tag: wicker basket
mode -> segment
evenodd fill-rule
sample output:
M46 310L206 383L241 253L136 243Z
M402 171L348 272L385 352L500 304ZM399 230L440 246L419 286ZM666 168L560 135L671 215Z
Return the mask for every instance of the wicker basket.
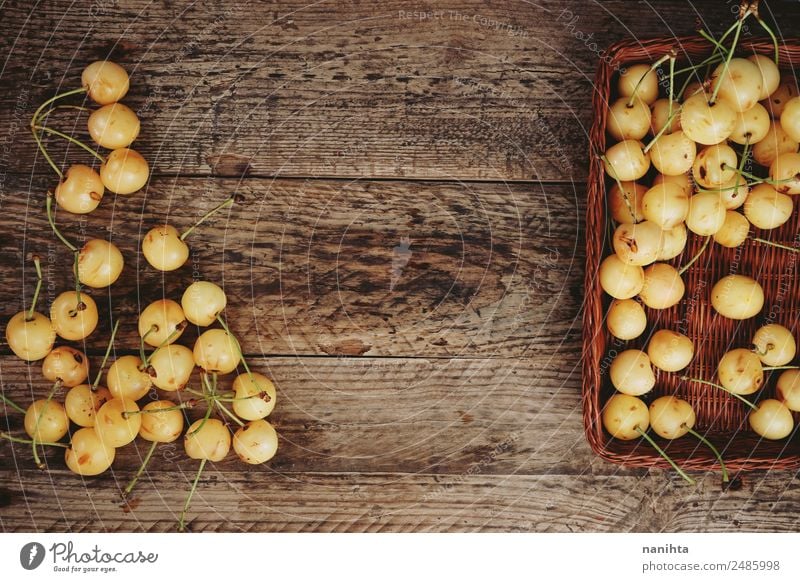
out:
M593 108L595 116L590 136L590 167L587 193L585 307L583 323L583 411L586 436L593 451L608 461L629 466L669 467L655 450L642 439L626 442L611 438L602 428L601 409L613 390L608 375L608 367L615 352L630 348L644 348L651 332L663 328L682 332L695 342L696 355L685 375L714 381L717 362L727 350L736 347L749 347L753 332L768 320L788 327L797 339L800 326L800 255L749 240L739 249L726 249L713 243L684 275L686 294L683 301L670 309L658 311L646 308L649 328L638 340L622 343L608 334L604 317L611 299L602 292L597 275L600 262L608 254L607 233L606 188L610 185L599 158L606 146L606 119L612 81L618 69L634 63L653 62L674 48L683 62L697 62L711 53L711 45L700 37L624 41L610 48L596 75ZM697 412L697 429L719 448L730 470L789 469L800 467L800 431L781 441L765 441L750 430L747 421L747 406L717 388L679 380L681 373L668 374L656 370L656 387L644 400L649 401L661 395L674 394L689 401ZM737 322L720 316L710 307L710 289L717 280L733 271L749 275L761 282L766 298L764 310L754 319ZM720 468L711 452L694 438L689 435L673 441L657 440L674 460L685 469L716 470ZM755 235L792 246L800 227L795 196L795 211L788 223L773 231L761 232L755 229ZM784 70L800 65L800 39L781 45L779 62ZM769 39L742 43L738 51L744 54L774 54L774 47ZM685 264L702 246L702 238L690 233L687 247L681 255L669 262L675 266ZM768 374L760 397L773 396L778 373Z

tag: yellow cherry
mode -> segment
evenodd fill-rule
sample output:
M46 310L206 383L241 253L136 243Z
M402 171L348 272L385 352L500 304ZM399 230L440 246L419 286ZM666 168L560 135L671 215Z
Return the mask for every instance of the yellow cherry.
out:
M65 340L72 341L79 341L89 336L97 326L98 320L98 312L96 304L92 298L85 293L80 293L81 305L78 304L76 291L65 291L55 298L50 309L50 318L56 333Z
M118 248L112 243L103 239L91 239L84 244L79 253L78 264L79 281L84 285L94 288L104 288L110 286L119 278L124 266L124 259Z
M55 188L55 198L59 206L68 212L76 214L84 214L89 213L96 209L103 197L105 190L99 174L90 167L80 164L76 164L68 168L62 180Z
M104 387L98 387L95 391L90 384L81 384L72 388L67 394L65 400L65 409L68 416L74 423L82 427L94 427L97 412L105 403L113 398L109 390Z
M642 432L646 431L649 427L649 410L642 400L634 396L623 394L614 394L608 400L602 411L602 420L604 428L614 438L621 440L632 440L640 437Z
M190 458L215 462L223 460L230 450L231 444L231 434L225 425L218 419L210 418L197 420L189 428L184 438L184 445L185 451Z
M48 355L52 349L56 333L50 320L45 316L37 312L30 315L26 310L16 314L10 319L6 327L6 340L9 346L16 356L27 361L33 361L41 359Z
M134 440L140 429L142 420L138 405L132 400L121 398L112 398L100 407L96 414L94 429L102 442L109 446L117 448L127 445Z
M42 366L43 376L51 382L55 382L59 379L64 387L71 388L84 382L87 378L89 374L89 362L87 357L83 352L68 346L61 346L52 350L44 359Z
M185 291L181 300L181 305L188 321L197 326L206 327L212 324L220 313L225 309L227 302L226 294L220 287L213 283L206 281L198 281L191 284Z
M128 107L120 103L112 103L99 108L90 115L88 121L88 131L93 140L102 147L114 150L127 147L138 137L140 129L140 121L134 112Z
M162 299L153 302L146 307L141 313L138 320L138 328L139 334L148 345L155 347L171 344L179 338L185 327L185 317L181 306L176 302L170 299Z
M181 410L177 409L175 403L167 400L161 400L148 403L142 410L139 434L144 440L152 442L171 443L180 437L184 424L184 418Z
M82 85L92 99L100 105L106 105L121 100L127 94L129 87L129 77L126 71L119 65L110 61L96 61L87 66L81 74Z
M24 419L24 427L27 434L33 439L39 442L56 442L66 435L69 427L69 420L62 404L54 400L40 399L31 404L27 410Z
M209 373L226 374L235 370L241 360L237 340L221 329L209 329L199 336L194 346L193 355L197 366Z
M109 369L106 378L109 391L116 398L124 398L136 401L144 397L152 387L152 380L148 372L142 369L142 361L138 356L126 355L116 359Z
M241 460L248 464L261 464L273 458L277 451L278 445L278 436L273 426L265 420L257 420L246 423L243 427L238 429L233 438L233 448Z
M101 166L100 175L103 183L108 190L120 195L132 194L145 186L149 177L149 166L146 160L136 151L128 148L121 148L112 151Z
M91 476L98 475L108 469L114 461L115 455L115 448L103 442L93 428L81 428L72 435L70 447L65 451L65 460L68 468L75 473L84 476Z
M195 366L193 351L183 345L171 344L157 350L149 359L149 365L155 371L155 375L152 379L153 384L158 388L169 392L182 390L188 383Z
M189 258L189 247L180 237L177 229L170 225L162 225L153 228L146 234L142 242L142 251L149 264L160 271L173 271L184 265Z
M251 421L264 418L270 414L274 408L276 401L276 390L273 382L263 375L258 373L253 373L251 378L250 374L245 373L238 376L232 384L236 399L233 403L233 411L242 419Z

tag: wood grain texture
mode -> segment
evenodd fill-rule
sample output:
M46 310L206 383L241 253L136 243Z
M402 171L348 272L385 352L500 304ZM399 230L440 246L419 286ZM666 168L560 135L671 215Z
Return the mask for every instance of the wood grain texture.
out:
M107 196L96 212L84 218L64 213L57 218L63 233L79 243L90 237L109 238L121 248L127 267L120 280L108 289L91 291L104 315L99 330L87 341L87 349L103 352L109 335L109 310L122 319L117 349L137 349L136 317L148 303L165 296L178 300L193 279L204 278L223 285L229 298L228 318L248 354L408 356L523 356L532 348L558 350L562 343L577 340L583 261L580 239L581 204L578 193L566 186L364 181L175 179L154 180L147 192L128 197ZM33 266L24 259L35 252L42 257L46 285L40 310L46 313L57 294L72 287L71 255L51 232L42 206L50 180L14 177L0 206L5 215L23 217L0 232L3 257L0 269L5 280L19 282L0 288L0 305L4 321L29 303L35 284ZM189 262L179 271L162 274L148 265L139 251L144 232L166 220L182 229L233 192L245 197L245 202L201 226L188 240L192 250ZM183 341L191 342L197 331L189 329Z
M332 0L309 4L305 1L154 4L148 1L76 3L61 0L29 6L27 2L4 3L0 30L0 51L5 57L0 76L0 133L5 141L3 163L15 172L31 173L35 147L25 128L33 108L56 90L75 87L85 63L110 56L132 71L133 87L126 101L142 116L143 132L135 146L150 160L156 172L226 176L367 176L445 179L582 181L586 175L586 136L590 122L591 79L602 50L621 37L692 33L699 21L716 31L731 19L728 10L715 3L670 2L667 9L651 3L560 1L487 3L481 0L432 2L394 0L378 4ZM797 2L770 2L779 23L796 21L800 13ZM70 114L52 119L59 126L82 135L84 122ZM41 155L32 170L48 172ZM70 159L83 157L73 150Z
M270 473L255 479L251 473L221 472L209 466L191 506L189 528L196 532L309 532L453 532L476 531L529 532L796 532L799 490L788 486L790 473L752 474L739 491L721 492L717 479L707 478L691 489L660 472L651 477L611 476L510 475L500 476L471 475L457 476L338 473L290 475ZM41 473L24 471L0 491L0 530L61 532L114 531L174 532L178 514L194 471L151 474L129 504L121 501L114 478L102 478L69 488Z
M274 378L278 390L277 407L270 417L281 437L281 451L269 467L281 473L326 472L388 472L454 474L473 472L484 474L539 473L617 473L618 467L594 461L585 441L580 421L580 398L575 386L580 375L573 361L542 350L536 356L511 360L485 359L253 358L250 367ZM25 408L35 399L44 398L51 388L42 377L39 366L29 366L12 357L0 359L3 394ZM9 471L33 467L30 446L11 446L0 439L0 470ZM133 473L150 444L142 442L119 450L115 466L122 475ZM176 458L185 460L181 443L164 447L151 466L155 470L172 470ZM0 425L16 433L22 430L22 415L8 408ZM47 456L53 469L64 471L63 451L51 449ZM227 461L218 465L222 471L245 471L233 453ZM191 419L203 417L204 406L188 412ZM229 389L232 378L221 378L221 386ZM162 392L159 396L176 400L181 396ZM75 477L63 476L65 486L75 481ZM91 366L98 367L100 358L91 358ZM199 378L194 377L192 385L199 390ZM190 468L192 461L180 462L181 467ZM564 348L574 353L575 345ZM63 401L64 390L57 395ZM254 477L262 471L256 467Z

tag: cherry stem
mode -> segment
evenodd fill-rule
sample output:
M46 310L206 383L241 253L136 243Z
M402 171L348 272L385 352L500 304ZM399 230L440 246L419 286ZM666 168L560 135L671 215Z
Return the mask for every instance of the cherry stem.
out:
M52 107L45 112L40 115L37 121L41 122L51 114L55 111L61 109L69 109L76 110L84 112L88 112L92 111L90 108L81 106L73 105L58 105L53 107Z
M38 256L34 256L33 259L37 275L37 282L34 294L30 308L26 316L26 321L30 321L33 320L33 317L40 293L42 285L42 272L41 267L40 260Z
M33 116L31 122L32 127L36 124L42 111L48 106L58 100L74 95L87 92L85 88L81 87L82 88L75 89L59 94L58 94L42 103L36 111Z
M665 55L652 64L648 70L642 75L635 86L633 91L627 104L628 108L632 107L637 96L637 92L641 84L649 73L655 70L659 66L663 63L672 57L671 53Z
M178 410L191 409L197 404L194 398L180 404L164 408L150 409L143 409L132 411L123 411L121 415L125 418L129 418L131 416L139 414L147 414L160 413Z
M698 439L710 449L717 459L721 467L722 475L722 481L725 483L729 482L729 476L725 465L721 455L715 446L702 435L688 426L688 432Z
M699 258L703 254L707 248L710 242L712 237L708 236L703 244L696 254L692 258L687 264L679 269L678 272L679 275L683 275Z
M800 366L787 365L785 366L769 366L761 368L765 371L788 370L795 370L800 369Z
M26 414L26 410L21 407L5 396L4 394L0 393L0 398L4 403L22 414Z
M33 136L38 148L48 163L55 172L59 177L59 179L63 179L64 175L60 168L57 166L47 151L43 143L39 134L36 129L32 127L31 129Z
M686 480L689 484L694 485L695 481L680 468L658 445L647 433L637 426L636 431L644 438L648 441L651 446L675 469L682 478Z
M627 193L621 181L616 174L615 171L613 177L616 183L625 202L632 219L635 224L636 222L636 216L635 211L631 203ZM613 169L613 166L604 154L599 158ZM613 232L612 235L613 238Z
M800 252L800 249L779 243L774 242L769 240L758 237L751 237L751 240L775 247L779 248L796 253Z
M201 422L196 429L190 432L187 432L186 436L191 436L195 434L201 430L209 419L210 419L212 411L212 407L210 403L208 403L207 409L205 414Z
M723 162L722 169L731 170L743 176L744 177L757 183L765 183L771 185L777 185L783 183L790 182L796 178L793 177L777 180L766 178L761 178L751 173L741 170L737 167L733 167Z
M730 62L737 46L744 21L751 12L748 8L739 18L735 24L734 23L735 32L731 47L726 56L723 66L723 68L719 76L711 98L709 102L710 104L714 104L723 80L728 70Z
M53 385L49 393L41 410L37 416L36 422L32 431L33 435L31 441L34 461L38 468L44 469L45 465L41 461L38 455L36 433L37 435L40 423L46 411L49 404L57 391L62 385L63 381L61 379L57 379Z
M757 406L742 396L733 392L730 390L719 384L705 380L695 378L691 378L686 376L681 376L680 380L694 382L706 385L717 388L735 397L741 401L754 410L758 410Z
M676 58L674 55L670 57L670 67L669 90L668 117L668 120L672 118L672 112L674 96L674 87L675 65ZM670 124L669 120L667 126Z
M105 163L105 158L89 146L79 140L57 130L45 126L37 125L33 128L62 138L75 145L80 147L98 159L101 163Z
M195 478L185 501L185 503L179 519L178 531L183 532L185 531L185 518L189 508L191 500L195 492L201 475L206 465L207 459L202 459Z
M149 335L157 330L157 326L154 324L140 337L140 359L142 363L138 367L139 370L142 371L146 369L147 365L147 356L145 350L145 343L146 339Z
M96 377L91 387L92 392L96 391L100 381L102 375L103 369L105 366L109 357L113 347L114 341L118 329L119 323L119 319L114 324L107 348L101 363Z
M247 363L240 344L238 340L231 332L228 326L224 320L219 314L216 318L217 319L225 331L234 341L236 345L242 363L247 373L249 378L254 385L255 381L252 373Z
M244 423L225 406L219 399L215 399L215 404L218 408L235 422L241 427L244 427Z
M767 24L757 15L755 15L756 20L760 25L768 34L771 38L773 42L774 48L774 60L777 67L779 63L779 47L777 38L775 34Z
M55 96L43 102L35 112L30 122L31 131L39 149L49 164L60 178L63 178L63 173L51 158L45 147L37 130L37 123L43 110L52 103L60 99L73 95L86 92L85 88L81 88L69 91Z
M711 64L714 64L722 60L725 56L718 56L714 53L709 57L698 63L698 64L679 69L675 73L676 75L680 75L684 73L691 72L695 72L704 66ZM699 34L702 34L706 31L699 31ZM713 40L710 42L715 43Z
M127 497L132 491L148 464L158 444L158 441L153 441L140 467L135 475L123 491L123 497Z
M78 248L64 237L55 224L55 219L52 206L53 196L52 192L48 191L46 201L47 216L52 230L65 246L73 253L78 253Z
M0 438L6 439L12 442L23 444L30 444L33 442L31 439L27 439L14 436L0 430ZM36 445L37 444L41 446L51 446L63 448L69 448L69 445L64 443L52 442L36 441Z
M654 146L657 141L666 131L671 125L674 119L681 110L683 106L678 106L675 110L671 112L666 121L664 125L661 129L645 147L643 151L645 154L649 152L652 147ZM672 103L670 100L670 110L672 107Z
M235 197L230 197L230 198L221 203L206 213L192 226L181 234L179 238L183 241L200 225L214 214L223 209L232 205L235 201Z
M166 338L157 346L153 350L150 354L142 358L143 363L141 369L143 370L147 369L151 359L160 349L170 344L175 338L186 326L186 320L178 324L170 335ZM146 333L145 337L152 331L155 326L151 326L151 330ZM144 346L142 345L142 355L144 355ZM142 339L142 343L144 342L144 336Z
M718 51L720 55L719 60L721 60L727 56L728 50L722 43L725 37L723 36L719 41L714 38L711 34L703 29L698 31L698 34L711 43L715 46L715 50L712 53L712 57L716 57ZM733 29L731 28L729 31Z

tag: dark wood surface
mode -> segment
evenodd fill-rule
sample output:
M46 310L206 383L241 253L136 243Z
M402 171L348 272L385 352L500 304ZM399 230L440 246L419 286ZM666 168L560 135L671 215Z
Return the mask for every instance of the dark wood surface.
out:
M227 315L254 367L276 378L279 401L272 417L282 439L278 456L265 467L244 467L232 457L208 468L193 503L191 529L207 531L797 531L800 499L795 475L783 472L747 473L736 490L723 491L715 475L701 476L693 488L666 471L625 470L594 458L584 440L580 404L580 311L582 299L584 186L593 71L600 51L620 38L690 34L699 20L716 31L731 18L723 3L529 2L238 3L60 2L6 2L0 6L0 205L2 209L0 310L4 324L31 296L34 281L26 257L35 252L44 257L46 303L70 285L69 256L49 231L43 209L44 193L56 183L26 130L35 106L58 90L74 87L85 63L108 56L133 72L129 103L142 117L143 133L135 145L151 162L155 174L146 190L128 198L107 197L97 212L82 220L62 213L57 221L72 238L109 237L122 249L128 267L111 290L93 292L102 313L100 329L85 345L95 367L107 339L109 312L122 319L118 350L135 350L135 314L156 297L175 297L197 275L223 283L230 300ZM112 473L83 480L68 472L58 451L48 453L48 471L35 470L28 446L0 443L0 531L171 531L196 467L177 445L161 447L129 504L118 495L146 450L140 441L120 451ZM245 199L191 236L192 259L182 270L164 276L147 267L138 251L142 233L165 218L180 228L234 192ZM48 390L37 366L21 363L2 345L0 379L5 394L24 403ZM762 10L784 27L800 16L797 3L772 1ZM52 122L83 136L83 121L61 112ZM49 141L58 162L89 159ZM12 431L21 428L19 414L0 410ZM197 333L190 329L180 342L189 344Z

